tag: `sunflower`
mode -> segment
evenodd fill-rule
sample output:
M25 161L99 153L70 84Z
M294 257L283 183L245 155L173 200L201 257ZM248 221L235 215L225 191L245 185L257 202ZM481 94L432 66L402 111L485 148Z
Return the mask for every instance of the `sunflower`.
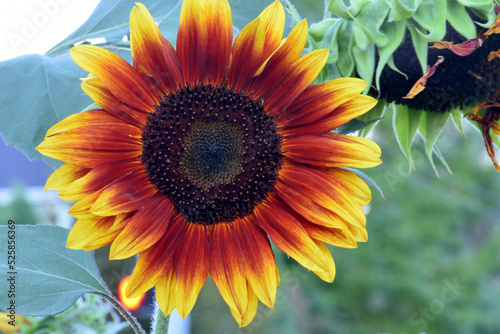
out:
M342 135L331 131L376 105L376 99L361 94L367 83L359 79L345 78L310 86L326 62L329 50L317 50L301 56L308 34L307 21L297 24L286 39L282 39L286 14L280 2L273 3L243 29L233 42L231 12L227 0L184 0L182 7L176 50L162 35L146 7L139 3L132 9L130 17L132 65L104 48L85 45L76 46L70 52L76 63L91 74L82 81L82 89L101 107L70 116L50 128L38 149L44 155L67 162L47 180L46 190L59 190L63 199L77 202L68 212L78 219L68 237L67 248L90 250L111 244L110 259L121 259L140 254L126 290L128 297L137 296L155 286L157 302L167 316L175 307L183 318L190 312L209 274L241 327L248 324L256 313L258 299L273 308L279 278L271 243L329 283L335 276L334 261L324 243L350 248L367 239L366 220L361 207L372 199L367 185L353 172L342 167L366 168L381 164L379 146L367 139Z

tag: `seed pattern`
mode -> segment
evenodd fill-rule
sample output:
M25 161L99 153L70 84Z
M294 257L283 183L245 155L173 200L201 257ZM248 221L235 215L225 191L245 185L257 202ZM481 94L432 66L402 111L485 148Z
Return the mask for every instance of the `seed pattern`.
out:
M277 125L264 109L262 102L224 87L209 85L197 85L180 89L176 92L164 97L154 113L150 114L142 138L143 146L142 161L146 167L149 179L162 193L170 199L185 221L206 224L214 224L245 216L251 213L255 205L263 201L276 183L283 159L281 151L281 137L277 132Z

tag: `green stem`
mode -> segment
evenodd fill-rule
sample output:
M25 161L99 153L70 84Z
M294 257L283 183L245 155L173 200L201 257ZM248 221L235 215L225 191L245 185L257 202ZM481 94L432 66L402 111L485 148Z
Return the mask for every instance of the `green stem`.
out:
M135 334L146 334L146 333L137 320L128 310L123 307L119 301L112 296L99 292L92 292L95 294L99 295L113 305L113 306L125 319L130 325L134 331Z
M152 333L150 334L166 334L168 333L169 325L169 321L170 315L166 316L164 314L159 307L157 302L156 299L154 303L155 305L155 309L153 315L152 329Z

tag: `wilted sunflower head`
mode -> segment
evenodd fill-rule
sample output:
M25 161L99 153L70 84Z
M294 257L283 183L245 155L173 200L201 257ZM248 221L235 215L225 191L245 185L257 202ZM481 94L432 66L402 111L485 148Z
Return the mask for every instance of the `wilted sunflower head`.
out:
M233 42L231 12L227 0L185 0L182 7L176 49L163 37L147 9L139 3L130 14L132 65L105 49L93 46L76 46L71 51L72 58L89 73L81 87L101 108L71 115L52 127L38 148L43 154L67 162L48 179L46 189L59 190L62 198L77 202L69 212L78 219L68 238L68 247L89 250L111 244L110 259L122 259L141 253L126 290L128 297L136 296L155 286L158 304L166 315L176 308L183 318L190 312L208 275L212 277L238 323L243 326L249 323L256 313L258 299L272 308L279 279L270 241L325 281L333 281L335 274L334 261L324 243L350 248L367 239L366 220L361 207L372 199L367 185L353 172L342 167L364 168L379 165L380 148L370 140L333 133L334 129L371 109L377 100L361 94L367 83L359 79L347 78L310 86L326 62L328 50L317 50L301 56L308 34L306 20L295 26L286 39L282 39L285 22L284 8L277 0L242 30Z
M464 1L450 0L414 0L402 1L382 0L345 2L341 0L330 0L327 4L327 9L324 20L313 25L310 32L312 49L328 47L331 53L321 77L360 76L372 86L364 91L380 98L378 106L372 110L366 119L378 119L386 112L393 112L393 124L398 143L410 163L410 169L415 168L411 156L411 145L417 132L424 138L426 153L436 172L433 157L437 156L447 166L442 155L435 144L437 137L449 118L453 119L458 128L462 129L463 114L471 113L474 106L490 97L500 86L500 69L498 56L500 47L498 8L493 0Z

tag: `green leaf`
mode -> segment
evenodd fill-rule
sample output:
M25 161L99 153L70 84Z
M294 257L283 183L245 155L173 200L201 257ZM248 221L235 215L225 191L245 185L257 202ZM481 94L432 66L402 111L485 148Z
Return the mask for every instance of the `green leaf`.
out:
M422 0L386 0L386 2L389 6L391 10L388 17L388 22L395 22L407 19L411 17L416 11Z
M460 131L462 135L464 135L463 124L464 117L463 110L462 108L453 108L451 111L452 118L454 123L459 131Z
M7 145L14 145L30 159L42 159L54 168L61 166L62 162L42 156L35 148L40 144L49 128L66 117L80 111L93 102L80 88L80 78L87 76L87 72L83 71L70 57L68 52L58 57L52 57L37 55L27 55L8 60L0 63L0 131ZM127 49L112 50L127 60L130 60L130 53Z
M43 158L41 154L34 149L44 138L47 130L54 124L71 114L79 111L90 104L91 100L80 88L79 77L85 77L86 73L75 64L67 53L64 57L53 58L39 55L27 55L8 60L0 63L0 131L7 145L15 145L20 150L25 153L30 160ZM49 158L42 159L54 167L58 167L61 163Z
M385 1L375 1L364 6L356 17L353 18L354 22L353 29L354 36L357 44L361 50L366 50L369 44L373 43L379 46L383 46L387 44L388 40L387 36L379 30L384 22L389 11L389 7Z
M7 255L7 240L15 240L15 269L8 268L6 260L0 262L0 283L1 287L0 302L0 309L7 310L12 300L15 300L15 312L18 314L34 316L45 316L60 313L72 306L79 297L88 292L97 292L107 295L111 295L98 272L92 252L86 252L82 250L73 250L65 248L69 230L60 227L37 225L33 226L17 225L15 229L15 239L8 239L9 226L0 226L0 243L2 250L1 254ZM15 281L15 298L9 298L7 292L14 287L10 285ZM16 276L14 280L8 281L12 276Z
M421 111L408 108L407 106L401 105L397 105L392 104L394 114L393 119L393 124L397 140L400 147L406 157L408 161L411 169L416 169L411 155L411 147L412 143L417 131L420 120L421 115Z
M425 140L425 148L427 156L437 176L438 173L433 160L433 154L435 143L439 134L443 128L450 116L450 113L436 113L424 112L420 123L419 130L422 136Z
M423 0L418 9L412 17L413 20L418 23L419 27L423 28L427 32L421 32L417 27L416 29L426 41L431 42L442 40L446 32L446 0Z
M331 0L328 6L328 10L332 13L342 18L347 19L357 15L364 6L368 4L372 3L372 0L347 0L348 4L346 5L344 0Z
M353 46L353 55L355 62L357 72L360 77L368 83L364 91L365 94L370 90L372 85L375 66L375 44L369 44L364 51L362 50L356 45Z
M354 41L354 37L352 33L352 26L353 22L349 20L345 20L341 26L338 35L336 42L338 46L338 57L337 66L340 72L343 77L349 77L353 74L354 70L354 60L352 54L353 47L355 43Z
M414 26L409 26L408 29L410 32L414 49L422 69L422 73L425 74L427 73L427 67L428 43L421 35Z
M384 46L378 48L378 52L379 58L376 71L375 78L375 84L377 89L380 89L380 77L383 70L385 66L393 54L395 50L399 47L402 42L405 35L406 29L406 20L391 23L387 23L383 28L383 32L388 36L389 42Z
M476 27L463 5L454 1L447 1L447 19L454 29L463 36L468 39L473 39L477 37Z

